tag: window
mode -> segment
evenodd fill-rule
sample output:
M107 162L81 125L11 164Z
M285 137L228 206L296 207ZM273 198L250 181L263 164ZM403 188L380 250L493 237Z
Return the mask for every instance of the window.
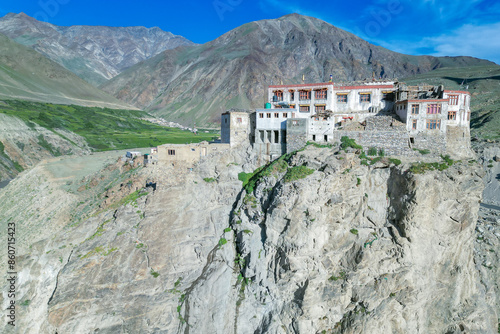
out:
M295 118L296 114L294 113L292 113L292 118Z
M292 109L295 109L295 104L290 104L290 106L288 106Z
M324 135L324 141L327 142L328 140L328 135Z
M300 106L300 107L299 111L302 112L309 112L310 110L310 106L306 105L307 106Z
M292 126L298 126L298 121L297 120L293 120L292 122Z
M415 130L417 129L417 120L413 120L412 123L412 129Z
M449 111L448 114L448 120L456 120L457 112L455 111Z
M367 93L369 94L360 94L360 103L369 103L371 100L371 94Z
M224 121L225 124L227 124L227 118L225 118Z
M439 120L427 120L426 127L426 129L432 130L436 129L440 129L441 121Z
M319 105L315 106L315 111L318 112L316 113L321 112L325 111L326 106L325 105L319 106L317 106Z
M394 93L390 92L383 92L382 95L382 100L389 101L393 101L394 99Z
M279 118L279 113L274 113L274 117L277 118Z
M175 150L169 149L168 150L168 155L173 156L175 156Z
M266 118L271 118L271 113L266 113Z
M419 105L417 104L413 104L412 106L411 113L415 115L418 114L419 114Z
M315 99L327 99L327 90L325 89L321 89L323 90L316 90L315 93Z
M312 140L315 141L316 141L316 135L312 135Z
M283 101L283 91L275 91L274 94L273 101L275 102L279 102Z
M457 95L449 95L449 104L452 105L458 105L459 96Z
M441 113L441 105L439 104L430 104L428 105L427 106L427 114L436 114Z
M347 103L348 99L347 94L338 94L337 97L337 102L340 103Z
M259 118L264 118L264 113L259 113Z
M287 118L287 113L285 113L287 112L283 113L283 118Z
M311 91L308 91L303 90L299 91L299 99L302 100L310 100L311 96Z
M242 123L242 118L237 118L237 123Z
M295 98L294 91L290 91L290 101L293 101Z
M315 121L319 121L319 117L315 117L314 119Z

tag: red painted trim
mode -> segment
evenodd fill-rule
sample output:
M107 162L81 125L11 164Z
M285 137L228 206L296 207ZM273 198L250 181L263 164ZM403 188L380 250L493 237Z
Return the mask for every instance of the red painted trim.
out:
M463 91L449 90L444 90L445 93L451 93L464 94L471 95L471 93L467 91Z
M269 88L273 89L278 88L282 89L291 88L314 87L329 86L334 86L333 89L336 90L360 89L369 89L392 88L397 89L392 85L372 85L350 86L337 86L332 82L329 82L325 83L321 83L305 84L283 85L270 85Z
M333 89L336 90L345 90L364 89L383 89L394 88L394 91L397 91L396 90L393 85L366 85L362 86L334 86Z
M294 88L301 87L313 87L318 86L333 85L333 83L329 82L325 83L321 83L303 84L285 85L270 85L269 88L285 88L296 87Z
M396 104L413 103L418 103L435 102L448 103L448 100L450 99L415 99L411 100L405 100L397 102Z

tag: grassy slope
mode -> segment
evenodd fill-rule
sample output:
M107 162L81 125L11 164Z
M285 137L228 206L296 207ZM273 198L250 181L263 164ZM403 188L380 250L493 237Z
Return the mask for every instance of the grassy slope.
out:
M473 136L485 139L500 139L500 66L496 65L491 65L487 66L482 66L451 68L443 68L426 73L403 79L401 80L409 84L417 84L423 82L436 85L443 84L448 89L456 89L465 90L465 86L469 86L468 91L472 94L471 107L472 111L471 126L471 132Z
M31 49L19 44L0 34L0 98L22 99L63 104L73 104L89 106L97 106L115 108L132 108L127 104L119 100L91 85L63 67Z
M138 119L149 115L145 112L137 110L118 110L104 108L60 105L14 100L6 100L4 104L0 104L0 112L20 118L29 125L34 123L53 131L61 128L75 133L85 138L90 147L100 151L155 146L166 143L187 143L213 139L217 134L213 132L196 135L190 132L174 128L166 128Z

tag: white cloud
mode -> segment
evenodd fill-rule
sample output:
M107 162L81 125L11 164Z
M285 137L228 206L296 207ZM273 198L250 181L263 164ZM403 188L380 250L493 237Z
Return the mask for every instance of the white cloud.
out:
M500 23L494 23L492 24L482 25L478 26L467 24L448 34L444 34L437 37L424 38L421 44L424 45L428 43L435 51L434 55L441 56L456 56L460 55L471 56L490 60L500 64L500 56L499 52L500 48Z

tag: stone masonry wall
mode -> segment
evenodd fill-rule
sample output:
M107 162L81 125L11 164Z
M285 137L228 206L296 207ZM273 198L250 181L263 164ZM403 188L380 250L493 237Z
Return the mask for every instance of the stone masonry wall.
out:
M295 151L305 146L307 142L308 132L308 119L288 119L286 127L287 128L286 139L287 153Z
M413 151L409 148L409 139L406 132L396 131L335 131L334 133L335 141L340 142L341 137L346 136L353 139L366 150L371 147L374 147L378 149L383 149L386 155L399 156L408 156L413 155Z

